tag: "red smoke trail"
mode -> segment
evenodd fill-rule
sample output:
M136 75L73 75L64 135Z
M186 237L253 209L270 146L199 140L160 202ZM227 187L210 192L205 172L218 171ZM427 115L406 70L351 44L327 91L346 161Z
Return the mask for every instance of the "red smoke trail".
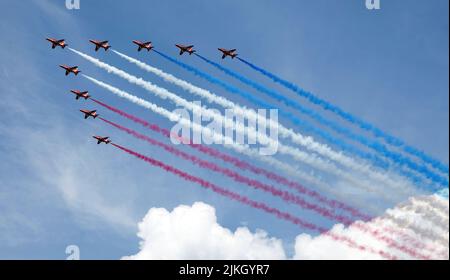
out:
M353 221L345 217L333 214L327 209L308 202L299 197L288 192L280 190L273 186L265 184L259 181L251 179L229 169L221 167L212 162L206 161L192 155L190 155L172 146L165 144L133 130L120 125L101 117L98 118L103 121L139 139L146 141L152 145L157 146L176 156L189 161L203 168L220 173L240 183L244 183L253 188L262 190L280 198L287 202L294 203L305 209L315 212L327 218L344 224L348 226L353 223Z
M253 208L258 209L299 226L328 236L334 240L342 242L348 245L349 247L379 255L388 259L396 259L396 257L388 253L381 250L377 250L367 246L358 244L354 241L347 237L337 235L328 231L327 229L305 221L288 213L280 211L279 209L273 208L263 203L252 200L247 197L238 194L220 187L201 178L189 174L150 157L146 156L114 143L110 143L119 149L144 161L156 167L158 167L183 179L197 184L204 188L209 189L220 195L224 196L249 206Z
M345 217L333 214L325 208L307 202L301 198L285 191L280 190L273 186L265 184L241 175L229 169L220 167L214 163L203 160L195 156L186 153L176 148L153 139L147 136L100 117L101 120L139 139L146 141L152 145L160 147L172 154L179 157L190 161L194 164L212 171L220 173L240 183L244 183L253 188L262 190L280 198L287 202L294 203L303 208L317 213L324 217L344 224L344 225L356 228L364 232L372 235L377 239L384 242L390 247L394 248L406 253L415 258L427 259L428 257L420 254L404 245L400 245L393 239L383 235L383 231L376 229L375 230L364 224L356 222L356 223Z
M349 229L353 228L357 228L363 232L372 234L377 239L386 243L389 247L394 248L407 254L417 259L431 260L431 256L422 254L418 252L414 249L412 249L405 245L401 245L395 240L387 236L383 235L385 229L372 229L368 226L365 224L361 223L357 221L349 227Z
M191 143L190 140L183 139L177 135L171 134L169 130L160 127L113 107L95 99L91 98L92 101L126 118L131 120L167 137L175 137L183 143L190 143L190 147L194 148L203 153L216 158L220 159L225 162L232 164L242 170L247 170L259 175L262 175L271 180L289 187L322 203L327 205L333 209L338 208L349 212L351 216L361 218L365 221L372 220L371 216L362 213L358 210L341 202L327 198L315 191L308 189L297 182L291 181L279 175L261 168L252 165L235 157L227 155L216 150L202 145L196 145Z
M406 243L415 248L419 250L426 250L430 252L438 254L439 256L443 256L442 253L444 252L439 252L439 248L433 245L431 245L424 243L420 241L415 237L410 236L408 233L404 232L404 229L398 229L390 227L384 227L383 225L382 229L387 232L401 238L403 243Z

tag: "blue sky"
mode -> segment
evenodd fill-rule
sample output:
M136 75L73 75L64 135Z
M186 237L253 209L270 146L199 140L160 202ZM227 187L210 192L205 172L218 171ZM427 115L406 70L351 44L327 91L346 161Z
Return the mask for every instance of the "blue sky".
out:
M239 192L269 201L280 208L298 211L299 215L319 223L326 223L317 217L270 199L267 195L257 193L215 174L197 168L111 129L99 122L83 120L77 109L95 107L91 102L75 102L68 89L86 89L98 98L165 127L172 127L169 122L143 109L118 99L78 77L65 77L57 64L75 64L84 72L172 110L174 105L159 100L142 90L104 72L66 50L50 48L44 37L65 38L71 46L171 90L186 99L193 100L190 95L125 62L110 52L94 52L87 39L108 39L115 49L148 62L157 67L244 105L252 105L187 73L152 53L137 53L130 40L151 40L158 49L175 56L175 43L193 43L202 55L219 60L217 47L237 48L240 55L368 121L448 164L449 145L448 82L448 0L423 1L384 0L380 11L367 11L363 0L331 1L326 0L294 1L143 1L81 1L81 10L67 10L63 1L14 1L0 0L0 57L2 62L0 72L0 118L0 258L41 258L64 259L66 246L72 244L80 246L82 258L117 258L137 251L136 225L151 207L171 208L201 200L215 206L220 224L232 229L244 224L251 229L261 228L284 241L287 249L300 230L296 227L208 192L136 160L109 146L96 146L90 136L96 133L109 135L118 142ZM293 94L253 72L237 61L224 60L225 65L277 90L291 98L296 98ZM182 60L238 86L242 86L194 57L184 56ZM137 129L134 125L109 113L99 111L108 118Z

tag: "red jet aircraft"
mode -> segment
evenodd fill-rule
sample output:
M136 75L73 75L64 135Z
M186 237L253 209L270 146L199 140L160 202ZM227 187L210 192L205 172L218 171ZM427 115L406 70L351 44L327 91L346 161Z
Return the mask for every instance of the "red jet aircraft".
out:
M74 66L72 67L65 65L58 65L62 68L66 70L65 73L66 76L70 74L68 73L74 73L76 75L80 72L82 71L78 70L78 66Z
M77 101L80 97L85 99L85 100L89 98L91 96L88 93L88 91L84 91L82 92L78 90L70 90L72 93L76 95L76 99Z
M93 138L97 140L97 144L103 143L108 144L112 141L108 138L110 137L93 136Z
M106 51L107 50L111 47L108 43L108 41L102 41L92 40L88 40L96 46L95 49L95 51L97 51L101 48L102 48Z
M218 48L218 50L222 52L223 56L222 54L222 58L223 60L226 56L230 56L233 60L238 54L234 52L236 52L236 49L226 50L228 49Z
M91 117L95 119L95 118L99 116L99 114L97 114L96 110L86 110L82 109L82 110L79 111L83 113L84 113L84 119L88 119L86 118Z
M180 53L178 54L182 55L184 52L188 52L190 56L191 55L193 54L191 53L197 52L192 48L195 46L191 45L187 46L176 44L176 48L177 46L180 50Z
M142 42L137 40L133 40L132 42L137 45L138 45L138 51L141 51L143 49L147 49L147 51L150 51L153 47L152 43L150 41L148 42Z
M64 49L67 45L68 46L65 42L65 40L63 39L58 40L53 38L46 38L46 40L52 43L52 49L54 49L58 46L59 46Z

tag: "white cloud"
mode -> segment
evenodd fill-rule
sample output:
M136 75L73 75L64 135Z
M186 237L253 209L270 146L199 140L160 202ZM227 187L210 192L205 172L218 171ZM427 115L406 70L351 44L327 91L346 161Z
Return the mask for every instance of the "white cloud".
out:
M163 208L151 208L139 226L139 231L138 235L142 240L140 244L140 251L134 255L123 258L125 259L282 259L286 258L281 240L268 237L264 231L251 232L245 227L239 227L234 233L218 224L214 208L201 202L197 202L190 206L180 205L170 212Z
M140 251L136 254L122 259L286 259L287 255L282 246L282 240L270 237L262 230L252 233L247 227L241 227L233 232L217 223L215 209L211 206L197 201L191 206L180 205L170 212L163 208L151 208L139 225ZM434 259L448 259L448 221L446 230L435 230L436 224L423 218L430 214L425 212L427 208L414 208L414 202L422 198L413 198L398 207L388 210L389 216L382 216L364 225L378 229L385 228L394 229L394 232L382 231L382 234L403 245L414 246L405 236L412 237L414 241L425 246L425 250L414 247L423 255L429 255ZM320 235L315 237L305 234L301 234L296 237L294 259L383 259L380 255L352 248L341 242L337 242L325 235ZM386 243L357 229L337 224L330 230L334 234L347 237L362 245L396 256L400 259L411 259L411 256L397 249L389 247ZM429 239L421 233L416 232L419 226L426 230L431 230L443 238L447 237L447 243L443 244L438 240ZM417 227L405 225L401 228L391 218L392 216L404 218ZM434 201L438 203L446 203L448 210L448 202L436 196L430 196L422 201Z

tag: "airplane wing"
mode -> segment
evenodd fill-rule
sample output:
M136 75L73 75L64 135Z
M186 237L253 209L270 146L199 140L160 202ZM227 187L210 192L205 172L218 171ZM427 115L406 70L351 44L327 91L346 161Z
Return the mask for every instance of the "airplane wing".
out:
M182 55L184 52L184 50L180 49L180 53L178 54Z
M57 41L57 43L61 43L66 39L61 39Z
M99 47L99 45L96 45L95 50L96 51L98 51Z
M84 119L86 119L90 116L89 115L85 113Z
M195 46L193 45L189 45L191 46L187 46L186 48L193 48Z
M226 54L223 54L222 57L223 60L226 56Z
M235 52L236 50L237 49L234 49L230 50L230 52Z
M103 45L109 42L107 41L103 41L99 43L102 45Z

